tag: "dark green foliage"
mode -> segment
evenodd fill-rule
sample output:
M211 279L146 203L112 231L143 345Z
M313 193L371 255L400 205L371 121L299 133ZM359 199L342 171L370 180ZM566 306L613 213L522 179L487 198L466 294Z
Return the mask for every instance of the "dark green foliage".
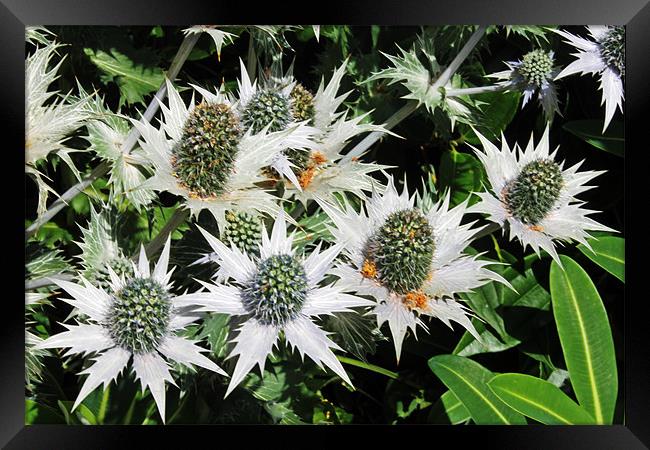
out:
M416 209L397 211L389 216L382 227L369 240L366 250L366 258L376 264L379 279L387 288L396 293L403 294L420 289L428 274L435 247L434 242L433 230L420 210Z
M253 133L258 133L266 126L270 124L269 128L269 132L282 131L292 120L291 106L289 100L279 92L272 90L260 90L251 99L242 113L242 121L245 127L251 129Z
M144 353L154 350L160 343L167 330L172 307L169 294L157 281L149 278L133 278L127 282L125 286L116 293L109 314L105 321L111 337L119 346L135 353Z
M224 236L225 240L235 245L244 252L249 253L258 253L261 240L261 224L260 219L243 212L235 212L231 211L226 214L226 220L228 224L224 232Z
M618 72L622 78L625 76L625 29L621 26L615 26L609 31L601 43L601 53L607 64Z
M553 60L549 53L541 49L537 49L528 53L523 57L521 65L518 69L518 73L525 79L528 84L539 86L550 77L553 67Z
M526 164L522 169L518 177L508 183L504 189L505 202L510 213L525 224L536 225L548 214L559 197L563 183L562 175L559 165L550 159L540 159Z
M220 195L223 191L227 180L233 168L237 152L237 147L241 133L238 119L226 104L212 104L204 102L196 106L188 119L184 129L180 144L174 149L174 156L173 165L176 175L182 184L192 193L202 198Z
M259 265L258 271L244 290L243 301L245 308L261 323L267 325L281 325L296 317L306 299L308 286L305 271L301 264L293 257L289 255L272 255Z

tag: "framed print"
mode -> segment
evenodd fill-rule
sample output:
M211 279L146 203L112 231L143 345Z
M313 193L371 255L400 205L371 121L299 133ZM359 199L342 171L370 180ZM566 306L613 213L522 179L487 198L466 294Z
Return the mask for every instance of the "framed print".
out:
M192 433L215 442L214 433L266 440L267 434L300 440L316 434L329 446L353 436L371 441L415 433L428 440L442 433L462 444L478 438L496 448L647 448L648 361L642 277L627 269L643 256L642 246L626 244L644 221L631 218L645 202L641 164L633 164L645 147L649 6L643 1L520 4L516 2L362 2L318 5L316 14L297 4L279 8L214 2L24 2L2 1L6 144L12 174L25 169L19 180L5 177L5 197L20 204L6 209L7 235L18 258L7 258L5 281L21 292L7 297L3 345L3 443L9 448L146 446L152 438ZM17 259L24 257L24 286L20 286Z

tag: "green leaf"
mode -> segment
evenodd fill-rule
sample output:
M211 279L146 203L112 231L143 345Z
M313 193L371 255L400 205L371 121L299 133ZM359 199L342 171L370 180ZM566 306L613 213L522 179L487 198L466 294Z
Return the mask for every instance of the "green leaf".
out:
M529 375L514 373L508 373L495 376L488 384L490 388L501 400L522 414L544 424L551 425L595 424L594 419L582 408L552 383Z
M602 120L578 120L568 122L562 127L579 138L597 148L622 157L624 156L624 126L622 122L618 121L612 121L603 135L602 128L603 124Z
M446 391L433 406L428 418L428 423L443 423L442 417L449 421L449 423L454 425L468 422L468 421L472 419L468 411L459 399L450 391Z
M464 201L471 192L482 191L484 168L478 159L472 155L465 153L460 153L455 150L451 150L444 153L441 158L440 167L438 171L440 175L439 180L440 186L439 190L442 191L447 188L451 190L451 194L450 205L454 206ZM470 203L474 202L478 199L474 196Z
M625 282L625 239L614 236L601 236L603 237L593 238L587 240L593 250L591 250L581 243L578 247L580 251L595 263L608 272L616 277L623 282Z
M133 59L120 51L115 48L111 48L108 53L100 49L85 48L84 51L91 61L103 74L101 78L103 83L115 82L118 86L121 94L120 107L124 104L144 103L144 97L159 88L164 79L162 68L156 66L153 56L148 52L137 52L137 60Z
M613 341L606 311L594 284L586 273L577 263L567 256L560 256L564 269L555 261L551 264L550 277L550 287L554 314L567 368L570 374L571 382L579 402L595 419L597 424L612 424L618 388L618 381Z
M494 374L474 361L463 357L452 355L440 355L429 359L429 367L456 396L463 404L476 424L527 424L525 418L501 401L487 386L487 382L494 377Z
M510 124L518 110L521 94L518 92L515 91L511 92L490 92L472 96L473 100L479 105L480 112L479 114L480 118L477 122L477 129L489 139L494 140L500 140L500 133ZM462 124L458 127L464 138L465 142L475 145L480 145L480 140L471 127Z

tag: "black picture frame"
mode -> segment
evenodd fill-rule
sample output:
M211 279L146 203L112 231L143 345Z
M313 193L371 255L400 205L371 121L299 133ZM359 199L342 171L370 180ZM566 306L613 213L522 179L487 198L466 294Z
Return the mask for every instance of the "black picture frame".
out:
M0 0L1 76L3 142L8 161L1 169L4 188L14 205L9 205L3 221L8 228L5 249L4 281L11 286L2 302L4 315L0 335L0 443L8 448L100 448L153 446L152 438L170 445L183 436L184 447L192 445L229 445L230 438L240 436L247 447L251 438L262 441L271 433L278 443L323 447L352 441L352 434L359 434L364 443L384 442L387 437L406 444L463 446L477 439L486 448L542 448L637 449L650 444L650 346L647 342L647 295L632 293L641 286L646 265L634 263L642 259L643 247L636 244L626 247L628 273L625 300L625 362L624 375L625 425L601 426L514 426L508 427L486 426L462 427L440 426L354 426L322 427L206 426L120 427L116 426L80 427L24 424L24 314L19 299L24 291L20 283L22 275L24 220L12 211L24 210L24 202L14 187L24 179L22 157L24 117L24 30L27 25L147 25L151 24L172 25L206 23L321 24L398 25L447 24L548 24L571 25L595 24L626 25L626 72L625 129L627 157L625 161L625 235L633 242L644 242L642 208L647 202L645 192L635 188L634 180L644 181L642 170L648 166L636 161L648 150L647 128L650 93L650 5L647 0L552 0L525 2L520 0L354 1L254 3L187 0L181 2L170 0ZM317 441L305 434L318 434ZM639 214L638 221L629 216Z

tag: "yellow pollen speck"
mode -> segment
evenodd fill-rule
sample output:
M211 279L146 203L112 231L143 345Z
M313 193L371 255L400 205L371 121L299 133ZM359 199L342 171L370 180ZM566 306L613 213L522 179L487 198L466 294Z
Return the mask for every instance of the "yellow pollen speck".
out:
M304 189L310 185L315 175L315 168L312 166L310 166L304 170L300 175L299 180L298 180L301 187Z
M366 259L363 264L361 271L362 276L366 278L369 278L374 279L377 275L377 271L376 266L373 262Z
M328 160L326 156L321 152L320 151L316 151L312 153L311 158L314 164L317 165L321 165L327 162Z
M405 306L412 310L416 309L420 310L424 310L428 308L428 303L427 305L428 297L421 291L413 291L407 293L402 300Z
M539 225L534 225L529 227L530 230L540 232L544 231L543 227Z

